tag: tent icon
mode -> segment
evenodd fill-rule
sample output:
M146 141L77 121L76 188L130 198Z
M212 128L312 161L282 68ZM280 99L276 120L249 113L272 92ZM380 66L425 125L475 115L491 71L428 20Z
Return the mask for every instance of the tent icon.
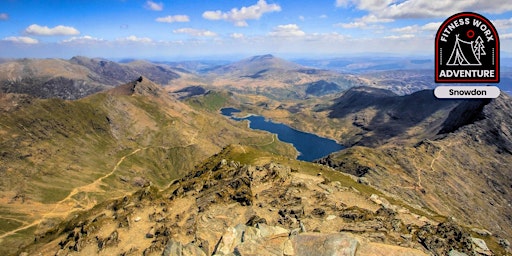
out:
M480 56L485 54L479 54L478 58L476 52L474 51L479 49L479 44L474 45L474 41L469 42L461 40L458 34L456 36L456 42L449 59L446 65L451 66L477 66L482 65L480 61ZM482 51L481 46L480 47L480 51Z

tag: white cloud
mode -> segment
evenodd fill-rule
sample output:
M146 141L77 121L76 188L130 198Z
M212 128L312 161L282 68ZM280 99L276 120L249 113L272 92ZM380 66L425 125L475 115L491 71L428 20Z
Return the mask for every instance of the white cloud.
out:
M415 37L415 35L413 34L405 34L401 35L394 35L383 37L386 39L410 39Z
M146 43L151 43L152 41L153 40L147 37L140 37L142 38L132 35L129 36L124 38L118 38L117 41L122 42L129 42Z
M300 17L299 15L299 20L304 21L305 19L305 17L301 15Z
M328 18L329 17L325 14L323 14L319 16L319 18L324 19Z
M172 16L171 15L164 17L160 17L155 20L158 22L168 23L181 22L189 22L190 20L188 16L186 15L174 15Z
M512 33L509 33L505 34L499 35L499 38L502 39L512 39Z
M240 8L241 9L234 8L227 12L223 12L219 10L215 11L205 11L202 16L206 19L211 20L225 20L231 22L236 26L243 27L248 26L246 20L255 20L259 19L264 13L273 12L277 12L281 11L281 7L276 4L269 4L264 0L258 0L258 2L254 5L249 6Z
M394 0L336 0L336 6L339 7L349 7L354 6L362 10L376 10L381 9L385 7L394 2Z
M304 36L307 34L299 28L298 25L294 24L287 24L285 25L280 25L274 28L272 32L268 34L272 36L285 37L297 37Z
M384 23L393 22L393 19L380 17L376 15L372 14L364 16L362 18L358 19L359 21L367 23Z
M512 18L508 19L504 19L494 20L492 22L494 26L495 26L499 34L500 30L503 31L504 31L512 27Z
M30 38L31 37L26 37L20 36L22 37L7 37L1 40L6 41L17 43L32 44L36 44L40 42L36 39Z
M394 21L391 19L378 17L372 14L369 15L367 15L360 18L355 19L355 21L347 23L338 23L333 25L339 27L340 27L348 29L357 28L382 28L379 26L370 26L370 24L381 23L386 23Z
M445 18L455 13L466 11L477 10L482 13L503 13L512 10L512 1L508 0L495 0L491 1L487 0L455 1L443 1L421 0L336 0L336 6L347 8L353 6L360 10L364 10L377 17L393 19L412 18Z
M157 11L162 11L163 9L163 3L161 2L157 3L150 0L148 0L146 3L145 7L150 10Z
M76 29L72 27L60 25L56 26L57 27L50 28L46 26L42 26L35 24L31 25L25 29L25 33L35 35L47 36L64 35L77 35L81 33Z
M0 20L8 20L9 19L9 15L6 13L0 13Z
M443 23L441 22L430 22L432 23L428 23L422 26L421 29L427 31L437 31L441 25Z
M240 33L232 33L230 36L231 38L238 39L244 38L244 35Z
M367 24L363 22L353 21L355 22L345 23L340 23L334 24L334 26L343 28L347 29L360 28L366 28L367 26Z
M392 33L393 32L404 34L416 34L420 33L425 32L431 33L433 31L437 31L439 27L441 24L441 22L432 22L426 24L422 26L416 25L411 25L403 27L391 29Z
M60 41L63 43L77 43L81 44L88 43L101 42L105 41L105 40L97 38L91 36L85 35L86 36L78 37L73 37Z
M306 41L310 41L329 42L339 42L344 41L349 37L340 34L336 32L332 32L330 33L313 33L306 36Z
M420 27L417 25L410 25L412 26L407 26L399 28L395 28L391 30L391 31L399 33L407 33L405 34L415 33L419 31Z
M207 30L198 29L190 28L181 28L179 29L173 30L173 33L182 34L187 34L192 36L211 37L217 36L217 34L211 31Z

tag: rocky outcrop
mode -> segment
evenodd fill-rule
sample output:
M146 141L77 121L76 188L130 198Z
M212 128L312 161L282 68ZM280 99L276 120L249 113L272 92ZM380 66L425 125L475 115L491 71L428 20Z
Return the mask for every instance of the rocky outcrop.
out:
M142 76L140 76L131 82L121 85L109 90L107 93L115 95L135 95L133 94L153 97L159 97L163 93L164 93L162 88L148 79Z
M404 206L393 204L383 195L361 193L355 186L362 190L370 188L347 176L332 182L322 177L308 175L282 164L271 162L256 166L244 165L238 162L223 159L221 154L204 165L197 168L196 172L176 181L165 191L159 191L151 186L146 186L135 194L114 200L79 216L58 228L40 236L39 241L58 240L58 248L52 247L50 242L44 250L59 255L87 255L91 252L109 255L218 255L427 255L442 255L462 253L469 255L493 255L484 240L474 238L466 229L449 220L441 222L412 213ZM321 175L329 175L328 170L324 168Z
M360 255L428 255L420 250L396 246L373 243L359 236L348 233L303 233L297 234L289 233L288 230L278 227L273 227L263 224L256 227L251 227L243 225L238 225L235 227L229 227L220 240L218 248L213 255L274 255L297 256L316 255L320 256L335 255L345 255L349 256Z

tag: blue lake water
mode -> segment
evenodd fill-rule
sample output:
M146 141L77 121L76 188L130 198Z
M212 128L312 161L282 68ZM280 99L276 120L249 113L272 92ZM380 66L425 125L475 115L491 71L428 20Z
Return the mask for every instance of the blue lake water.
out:
M249 127L253 129L262 130L277 134L279 140L293 144L294 146L300 153L298 157L299 160L310 161L324 157L333 152L344 149L345 147L330 139L320 137L314 134L298 131L284 124L277 123L267 120L263 116L252 115L242 118L237 118L231 115L240 111L234 108L224 108L220 110L222 114L231 118L231 119L239 121L244 120L249 120L250 122Z

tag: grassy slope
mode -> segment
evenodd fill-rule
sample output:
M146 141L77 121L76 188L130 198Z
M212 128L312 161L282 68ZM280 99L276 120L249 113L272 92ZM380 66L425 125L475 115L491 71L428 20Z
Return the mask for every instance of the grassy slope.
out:
M71 212L87 209L106 199L135 191L142 181L150 182L162 188L185 174L196 164L230 144L258 145L263 141L270 141L273 135L248 129L245 124L231 121L219 115L199 108L193 109L165 95L152 97L145 95L115 95L100 93L77 101L49 100L32 100L0 113L0 134L5 135L0 138L0 216L9 220L0 222L0 248L15 248L33 239L34 232L39 233L53 226ZM296 152L290 145L276 141L270 145L265 144L260 148L293 157Z

